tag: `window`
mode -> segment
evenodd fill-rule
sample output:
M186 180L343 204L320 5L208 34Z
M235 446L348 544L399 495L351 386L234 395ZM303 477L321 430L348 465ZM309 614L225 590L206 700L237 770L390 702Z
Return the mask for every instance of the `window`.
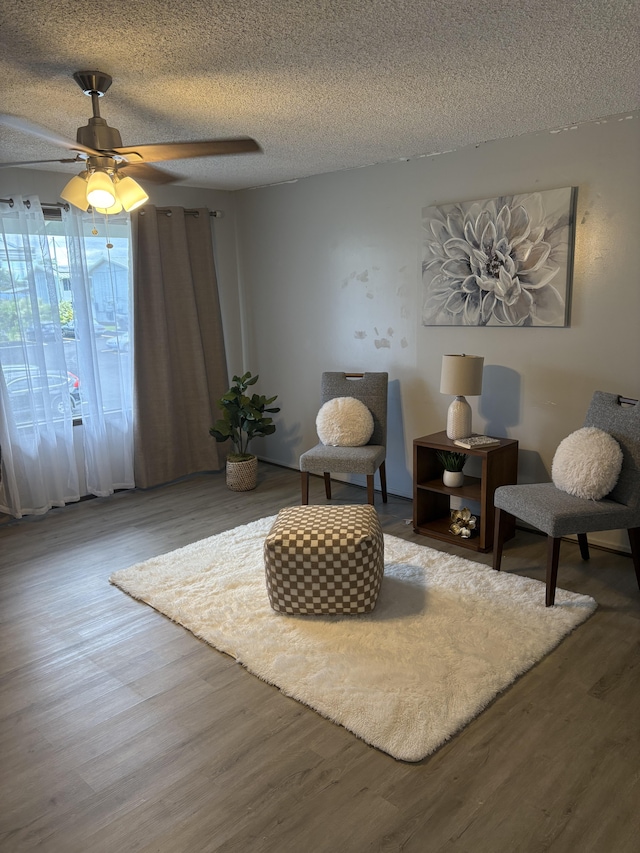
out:
M102 218L85 215L74 220L79 227L76 233L70 233L69 224L59 208L44 208L45 239L38 248L43 257L36 257L19 232L12 235L6 228L4 244L0 250L0 359L17 420L22 423L29 419L28 391L21 385L28 381L34 397L33 415L41 419L47 410L42 401L42 384L49 385L50 409L56 417L64 417L65 403L59 389L60 369L51 372L46 366L54 361L45 355L45 368L34 352L39 344L54 347L62 342L64 363L70 382L69 405L74 421L81 420L89 389L86 361L91 361L92 370L99 374L103 411L108 412L120 411L130 395L127 366L130 352L129 323L130 287L130 238L128 217L109 217L108 224ZM95 349L94 359L87 359L89 349Z

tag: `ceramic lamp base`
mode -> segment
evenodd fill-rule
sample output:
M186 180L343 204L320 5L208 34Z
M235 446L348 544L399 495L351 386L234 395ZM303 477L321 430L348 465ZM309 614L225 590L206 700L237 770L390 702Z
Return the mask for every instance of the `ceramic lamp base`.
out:
M453 400L448 408L446 433L448 438L453 440L470 437L472 430L472 411L470 406L464 396L460 395Z

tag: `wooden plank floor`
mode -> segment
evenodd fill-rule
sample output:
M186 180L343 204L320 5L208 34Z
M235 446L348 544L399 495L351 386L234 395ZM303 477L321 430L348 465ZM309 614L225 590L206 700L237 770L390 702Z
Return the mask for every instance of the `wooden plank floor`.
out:
M600 604L595 615L433 756L416 765L395 761L246 672L241 666L108 583L111 572L299 502L299 473L261 462L259 489L248 494L227 491L223 474L203 475L154 490L124 492L0 526L0 572L2 619L0 657L1 778L0 849L4 853L37 849L53 853L198 853L202 851L254 853L365 853L382 850L409 853L630 853L638 850L640 789L639 700L640 597L629 557L594 549L589 565L581 562L576 544L562 544L559 586L591 594ZM385 507L376 496L384 531L489 564L491 558L414 535L409 524L411 501L391 497ZM537 534L521 532L505 549L503 569L542 579L545 543ZM341 503L364 502L366 493L359 487L335 484L335 499ZM311 502L325 503L321 479L311 478Z

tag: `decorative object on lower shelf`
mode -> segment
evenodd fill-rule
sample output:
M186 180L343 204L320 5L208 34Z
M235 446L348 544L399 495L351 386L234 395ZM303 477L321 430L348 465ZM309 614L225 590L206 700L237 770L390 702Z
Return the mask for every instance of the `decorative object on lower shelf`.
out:
M451 511L451 524L448 531L453 535L466 539L470 538L474 529L475 531L477 519L473 516L468 508L465 507L461 509Z
M437 450L436 456L444 468L443 475L443 485L450 487L458 487L464 484L464 480L463 468L468 455L454 451Z

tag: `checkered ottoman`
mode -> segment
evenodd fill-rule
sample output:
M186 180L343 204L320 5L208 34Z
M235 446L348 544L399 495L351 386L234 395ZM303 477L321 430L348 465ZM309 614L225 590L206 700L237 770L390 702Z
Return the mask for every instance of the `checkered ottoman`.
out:
M300 506L283 509L279 513L264 543L266 582L271 607L276 611L291 614L353 614L370 612L375 606L382 580L384 567L383 537L376 511L371 505L350 506Z

